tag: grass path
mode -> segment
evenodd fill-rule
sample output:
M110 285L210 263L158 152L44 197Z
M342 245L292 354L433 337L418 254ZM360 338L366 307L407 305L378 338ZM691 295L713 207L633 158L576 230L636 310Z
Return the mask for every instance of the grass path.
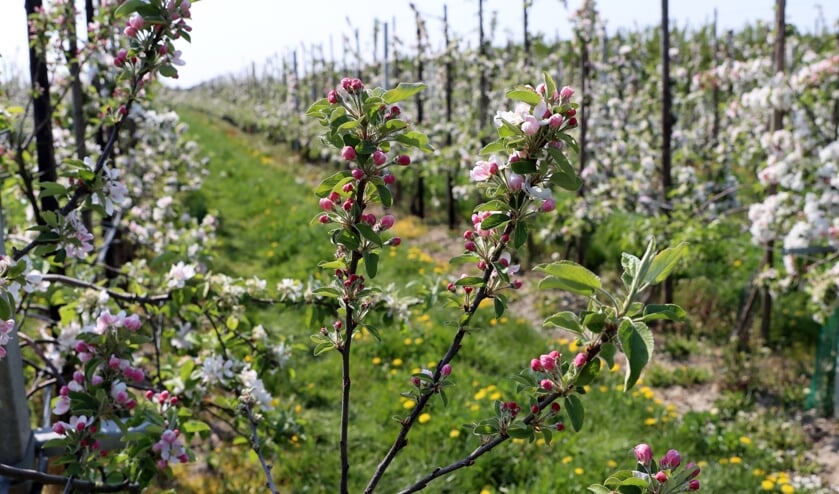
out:
M309 224L316 213L316 203L312 198L311 177L319 171L311 166L288 163L288 152L284 147L267 145L259 136L248 135L209 115L194 110L182 109L179 113L183 121L190 126L190 135L210 158L209 171L198 200L203 201L220 220L219 238L221 243L213 269L230 274L260 277L274 283L285 277L306 278L307 265L301 260L312 257L312 245L324 245L316 240L319 235Z

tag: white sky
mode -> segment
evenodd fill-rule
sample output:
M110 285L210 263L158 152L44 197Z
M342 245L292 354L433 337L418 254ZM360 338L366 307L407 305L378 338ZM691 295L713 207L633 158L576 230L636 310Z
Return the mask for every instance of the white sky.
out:
M397 34L410 46L415 38L414 17L407 0L202 0L193 6L193 43L180 46L187 65L180 68L179 86L190 86L218 75L244 72L256 61L258 71L263 62L276 54L285 55L291 50L321 44L328 59L330 52L330 34L336 59L340 62L344 35L354 39L354 28L360 29L362 52L372 53L373 18L388 22L395 20ZM698 26L711 20L716 7L721 29L738 28L757 19L772 21L774 0L670 0L670 20L680 25ZM426 22L434 49L442 44L442 5L449 4L449 21L453 31L472 47L477 44L477 0L414 0ZM0 66L25 63L26 28L23 0L0 0ZM657 25L660 21L660 0L599 0L598 6L610 32L622 27ZM543 33L551 40L557 33L566 38L570 30L567 20L570 12L578 7L580 0L568 0L569 10L557 0L535 0L530 15L530 32ZM829 30L836 31L839 18L839 0L787 0L787 21L802 30L813 31L821 4ZM485 14L497 11L499 25L494 43L503 45L510 38L520 43L522 36L522 0L485 0Z

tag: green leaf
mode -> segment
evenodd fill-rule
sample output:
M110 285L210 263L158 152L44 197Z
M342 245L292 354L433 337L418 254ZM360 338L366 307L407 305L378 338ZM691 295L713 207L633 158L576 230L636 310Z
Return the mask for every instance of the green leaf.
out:
M512 170L516 173L522 175L534 173L538 171L538 168L535 160L525 159L521 159L510 164Z
M375 278L377 272L377 268L379 259L379 255L372 252L366 251L363 253L363 257L365 268L368 274L369 278Z
M504 211L509 210L509 205L503 201L495 199L493 199L480 204L474 208L474 212L485 211Z
M433 148L428 144L428 138L425 134L415 131L411 131L393 136L394 140L408 146L414 147L424 152L432 152Z
M650 284L656 284L664 281L671 272L675 269L682 258L686 257L688 250L688 244L683 242L674 247L665 249L660 252L655 256L649 269L647 272L643 281Z
M533 434L533 430L525 426L523 427L518 424L509 426L507 430L508 434L511 438L522 439L530 439Z
M375 186L381 200L383 207L387 208L391 207L393 202L392 195L389 189L386 185L376 183Z
M379 235L377 234L369 224L365 223L359 223L355 225L355 226L359 233L366 239L379 247L383 246L383 242Z
M233 331L235 331L237 328L239 324L239 319L233 315L231 315L226 319L226 324L227 328Z
M341 294L337 289L330 287L320 287L312 291L312 294L316 296L323 297L336 298Z
M489 230L508 223L512 219L506 214L500 213L496 213L491 215L485 219L481 223L481 228L484 230Z
M454 265L466 264L467 263L476 262L480 259L478 255L473 253L467 253L469 254L464 254L453 257L449 260L449 264Z
M643 369L652 357L654 346L654 342L652 333L646 325L641 322L633 324L631 320L625 319L621 323L618 332L618 339L627 358L627 364L624 387L624 391L630 390L637 381L640 376Z
M500 295L496 295L494 299L494 304L495 314L496 318L500 318L503 314L507 305Z
M594 485L590 485L587 489L588 490L595 494L610 494L614 491L602 485L596 484L592 484Z
M338 234L333 237L334 242L345 246L348 250L353 251L357 250L360 246L360 240L356 234L345 229L338 230Z
M558 327L569 330L578 334L582 334L583 332L578 316L573 312L569 311L563 311L554 314L546 319L543 323L546 325Z
M420 83L399 83L397 87L386 91L382 96L382 100L387 104L393 104L411 97L427 88L426 84Z
M558 90L555 82L551 75L547 71L543 71L543 77L546 89L546 96L548 99L552 98L554 93Z
M211 431L209 425L202 421L196 420L189 420L179 425L182 431L188 434L192 434L204 431Z
M584 408L580 399L575 393L566 397L564 401L565 405L565 409L568 416L575 431L579 432L583 426L585 411L584 413Z
M479 153L481 155L489 155L495 153L502 152L506 151L506 146L504 142L500 140L496 140L484 146Z
M319 344L314 348L313 353L314 356L318 356L326 352L335 348L333 343L329 342L324 342Z
M460 279L455 282L455 286L483 286L484 282L482 277L465 277Z
M586 365L581 369L575 382L576 387L584 386L592 382L599 374L601 366L601 361L597 358L586 363Z
M528 228L527 224L523 221L518 221L515 226L513 239L515 248L519 248L526 243L528 235Z
M361 121L357 119L351 118L341 124L337 129L338 132L345 132L356 128L361 125Z
M576 191L581 187L582 181L576 172L568 159L562 151L556 148L548 147L547 149L549 154L552 158L558 168L551 177L551 181L557 185L569 191Z
M177 78L178 72L176 68L169 64L164 64L159 67L159 73L163 76L169 78Z
M351 172L348 170L344 170L330 176L325 179L320 183L315 192L320 197L325 197L331 193L337 184L348 177L351 178Z
M4 321L11 319L13 315L12 306L10 305L5 293L0 296L0 318Z
M645 322L658 319L663 319L675 321L682 320L686 315L686 311L677 305L673 304L651 304L644 307L644 316L641 320Z
M559 138L571 147L575 152L579 154L579 146L576 140L571 135L564 133L560 133Z
M62 185L55 182L42 182L39 184L41 191L38 197L63 196L67 194L67 188Z
M408 124L405 121L397 119L392 119L385 122L381 128L384 132L388 133L393 132L407 128Z
M507 92L505 97L518 101L524 102L531 105L536 105L543 101L540 95L530 88L520 86L513 90Z
M332 270L337 269L346 269L346 262L342 259L337 259L330 261L323 261L319 262L318 267L324 269L328 269Z
M127 0L115 10L114 15L116 17L122 17L127 16L136 11L137 9L146 4L141 0Z
M606 363L608 368L611 369L614 365L614 357L617 352L617 346L612 343L604 343L601 347L599 355Z
M581 295L590 296L594 294L595 290L601 287L600 278L584 267L571 261L564 260L549 264L537 266L535 269L546 273L550 276L540 281L539 289L557 288Z

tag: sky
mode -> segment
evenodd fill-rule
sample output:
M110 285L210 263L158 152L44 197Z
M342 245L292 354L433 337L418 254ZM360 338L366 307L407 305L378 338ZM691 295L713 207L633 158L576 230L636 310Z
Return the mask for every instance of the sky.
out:
M295 48L299 54L315 45L320 45L328 59L332 50L340 63L344 36L354 39L354 30L359 29L362 52L372 53L374 18L391 24L390 29L409 45L415 38L414 17L407 0L202 0L193 4L193 43L179 46L187 65L180 68L181 76L175 84L185 88L224 74L242 74L254 64L259 72L267 60L289 55ZM698 26L711 21L716 7L721 30L736 29L758 20L772 23L774 0L670 0L670 19L679 26ZM478 36L478 0L415 0L429 32L432 49L442 46L443 6L447 3L450 28L466 44L476 47ZM24 0L0 0L0 69L9 75L8 65L23 66L27 60ZM644 27L660 24L661 0L599 0L597 5L610 33L620 28ZM568 16L581 4L581 0L568 0L567 10L559 0L533 0L530 16L530 32L544 34L547 39L566 38L570 32ZM829 29L835 32L839 18L839 0L787 0L787 21L802 30L811 31L815 28L821 7ZM511 39L519 43L523 36L522 0L484 0L485 14L496 12L498 23L494 43L502 45Z

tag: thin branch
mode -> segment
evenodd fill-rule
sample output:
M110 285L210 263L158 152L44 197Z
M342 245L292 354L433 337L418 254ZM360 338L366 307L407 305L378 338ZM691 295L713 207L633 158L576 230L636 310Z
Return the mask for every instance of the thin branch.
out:
M249 421L252 429L252 432L250 440L252 449L256 454L267 480L266 485L273 494L280 494L275 485L271 472L272 466L267 463L262 452L258 432L258 419L253 415L252 404L250 401L244 403L244 407L248 421Z
M141 491L138 484L133 484L126 480L118 484L97 484L90 481L64 477L65 476L47 474L39 472L35 470L19 468L0 463L0 475L15 479L32 481L40 484L59 485L69 484L72 488L82 492L93 493L112 493L128 491L133 494L139 494Z
M43 281L60 283L71 286L99 291L104 291L111 297L115 299L132 303L153 304L162 304L171 300L171 293L160 294L156 295L144 295L132 294L116 291L82 280L65 275L53 274L43 274Z

